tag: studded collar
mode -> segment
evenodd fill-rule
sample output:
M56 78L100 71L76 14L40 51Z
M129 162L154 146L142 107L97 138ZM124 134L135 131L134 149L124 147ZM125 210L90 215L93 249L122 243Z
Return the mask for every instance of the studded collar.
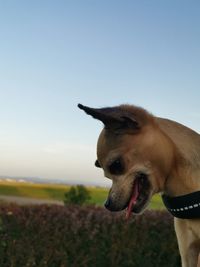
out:
M195 219L199 218L200 220L200 191L198 191L192 193L180 196L174 197L170 197L164 194L162 195L162 199L164 204L170 213L175 217L185 219Z

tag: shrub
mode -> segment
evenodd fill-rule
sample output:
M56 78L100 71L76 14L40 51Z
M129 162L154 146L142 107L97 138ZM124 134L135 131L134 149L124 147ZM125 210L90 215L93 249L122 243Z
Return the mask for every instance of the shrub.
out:
M0 212L3 223L4 230L0 232L0 238L7 246L0 246L0 266L5 267L103 267L136 267L140 266L155 267L179 267L180 265L176 239L173 228L173 219L167 212L149 211L140 216L131 218L128 222L124 220L124 213L111 213L102 208L94 207L76 206L68 205L67 207L57 206L48 206L44 205L40 206L21 207L14 205L0 206Z
M65 205L72 204L82 205L88 201L91 197L90 198L90 193L85 186L81 185L76 185L78 186L72 186L69 190L69 191L65 193L65 197L64 201Z

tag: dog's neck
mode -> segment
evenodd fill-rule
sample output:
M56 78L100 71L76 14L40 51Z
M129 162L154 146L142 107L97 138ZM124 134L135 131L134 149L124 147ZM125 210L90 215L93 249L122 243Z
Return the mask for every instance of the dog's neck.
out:
M166 179L166 181L163 189L163 193L169 196L174 197L180 196L192 193L196 191L200 191L200 169L196 168L192 169L190 164L188 164L182 157L181 159L179 154L175 160L177 161L178 159L178 164L175 163L171 173L170 174Z
M173 142L168 144L174 146L173 161L173 165L168 176L166 177L164 186L163 191L165 194L173 197L188 194L200 190L200 135L192 130L184 126L173 121L158 118L157 122L161 131Z
M183 219L200 219L200 179L197 178L200 177L200 174L198 170L195 171L190 167L186 164L185 166L180 167L176 169L166 180L164 191L162 195L162 199L164 204L169 212L175 217Z

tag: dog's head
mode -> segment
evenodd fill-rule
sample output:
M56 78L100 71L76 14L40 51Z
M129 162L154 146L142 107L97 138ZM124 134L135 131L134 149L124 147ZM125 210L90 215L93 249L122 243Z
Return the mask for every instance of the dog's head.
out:
M103 122L104 128L100 134L97 145L97 159L95 163L96 167L102 168L106 177L112 180L112 187L110 190L108 198L105 204L106 208L112 211L119 211L128 208L128 216L131 212L138 213L143 211L147 206L153 194L162 190L167 176L172 164L172 148L167 137L159 128L155 118L145 110L134 106L124 105L110 108L94 109L78 104L79 108L83 110L94 118Z

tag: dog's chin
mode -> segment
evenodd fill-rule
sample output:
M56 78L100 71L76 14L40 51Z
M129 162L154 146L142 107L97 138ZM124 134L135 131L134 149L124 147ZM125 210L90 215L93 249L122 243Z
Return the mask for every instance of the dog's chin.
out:
M145 210L149 203L152 195L152 187L148 175L142 172L138 172L134 180L132 190L128 201L125 206L126 209L127 207L127 215L129 218L130 212L136 213L134 214L138 214L142 213Z

